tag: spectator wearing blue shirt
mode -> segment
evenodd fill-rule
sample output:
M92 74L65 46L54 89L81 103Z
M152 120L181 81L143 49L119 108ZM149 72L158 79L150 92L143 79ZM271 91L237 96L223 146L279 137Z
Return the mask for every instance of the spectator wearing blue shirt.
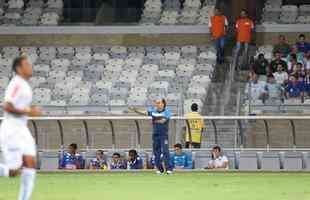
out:
M306 96L310 96L310 69L306 69L305 78L304 76L304 81L305 93L308 95Z
M73 143L71 144L70 144L68 148L68 152L67 152L63 154L61 159L60 160L59 168L62 169L72 170L79 169L84 169L85 164L85 160L84 159L81 155L77 153L77 148L78 150L77 144Z
M120 154L116 152L112 155L112 159L109 167L111 171L112 170L120 170L127 169L127 165L125 160L122 159Z
M132 170L143 169L144 165L143 167L143 159L138 155L137 151L132 149L132 150L129 151L128 155L127 168L128 170Z
M175 169L192 169L192 163L191 158L189 158L188 154L182 151L182 145L178 143L174 145L175 152L170 156L170 165Z
M106 170L108 167L107 162L105 158L103 150L97 150L96 155L96 157L91 160L89 165L89 169L98 170Z
M297 47L299 52L301 52L305 54L310 50L310 45L307 41L306 43L306 38L304 34L300 34L299 36L299 40L296 44Z
M166 100L164 99L159 99L154 101L154 107L150 108L146 111L140 111L134 108L129 108L138 114L150 116L152 117L153 131L152 137L153 141L153 151L155 158L155 165L158 171L157 172L158 174L162 174L166 171L167 175L172 173L172 169L170 165L169 144L168 137L169 125L169 121L171 117L171 113L166 107ZM164 166L163 167L162 161L164 162Z
M299 81L297 77L293 76L290 76L288 84L286 88L286 96L287 98L296 99L301 99L301 101L303 101L304 93L304 85L303 81Z

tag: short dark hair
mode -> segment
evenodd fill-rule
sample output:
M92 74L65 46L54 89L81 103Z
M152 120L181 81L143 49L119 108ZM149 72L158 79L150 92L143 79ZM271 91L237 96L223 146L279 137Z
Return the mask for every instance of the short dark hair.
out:
M213 150L219 150L217 151L221 152L221 147L219 146L215 146L214 145Z
M182 149L182 144L178 143L174 145L174 148L178 148Z
M280 51L276 51L275 50L274 55L278 54L282 54L281 53Z
M303 64L299 62L298 61L296 65L300 65L303 66Z
M197 103L193 103L191 106L191 110L194 112L197 112L198 110L198 104Z
M132 154L135 156L139 155L138 154L136 150L132 149L131 150L130 149L128 153L129 155Z
M112 157L113 156L121 157L120 153L117 152L113 153Z
M301 38L305 38L307 37L303 34L301 34L300 33L299 38L303 37Z
M102 150L97 150L97 153L100 153L102 156L104 153L104 151Z
M165 107L166 109L167 103L166 99L162 98L161 100L164 105L164 109Z
M69 145L71 147L76 150L77 150L78 147L76 143L73 143Z
M12 68L13 72L17 73L17 69L20 67L23 60L27 59L27 57L25 56L19 56L15 58L12 63Z
M261 52L258 56L258 58L264 57L264 54L262 53Z
M244 13L248 14L248 11L246 9L242 9L241 12L246 12Z

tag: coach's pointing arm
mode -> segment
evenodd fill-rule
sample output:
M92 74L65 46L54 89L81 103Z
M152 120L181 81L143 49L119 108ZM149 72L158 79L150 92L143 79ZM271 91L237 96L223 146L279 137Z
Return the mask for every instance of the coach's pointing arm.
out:
M138 109L133 107L129 107L129 111L130 110L140 115L148 116L148 112L146 111L138 110Z

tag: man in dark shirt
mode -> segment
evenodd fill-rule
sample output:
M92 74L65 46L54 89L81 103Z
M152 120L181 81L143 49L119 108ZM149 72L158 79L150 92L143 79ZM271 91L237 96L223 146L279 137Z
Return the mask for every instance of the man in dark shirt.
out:
M268 64L269 64L267 60L267 59L264 58L264 54L259 54L258 57L257 61L256 59L253 66L253 70L256 74L261 75L267 75L268 69Z
M286 41L286 39L284 35L279 35L278 42L274 47L273 50L274 55L277 52L281 53L282 58L283 57L286 57L290 52L290 46Z
M279 52L275 52L275 58L272 62L271 60L270 67L270 69L272 73L274 73L277 71L277 67L280 63L283 67L285 72L286 71L287 72L288 70L287 63L283 60L282 59L281 53Z
M306 42L306 38L304 34L300 34L299 36L299 40L296 44L297 48L298 48L298 52L301 52L305 54L309 51L310 51L310 43Z

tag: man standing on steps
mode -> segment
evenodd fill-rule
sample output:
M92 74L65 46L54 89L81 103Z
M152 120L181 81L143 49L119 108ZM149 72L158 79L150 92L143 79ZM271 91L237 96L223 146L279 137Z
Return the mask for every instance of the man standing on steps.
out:
M237 40L235 56L237 58L241 49L241 46L244 45L244 49L246 57L247 57L249 44L251 40L252 34L252 32L254 28L254 23L248 16L247 11L243 9L241 12L240 18L237 20L235 28L236 28L237 36Z
M225 39L226 31L228 24L228 22L226 16L223 15L219 8L215 8L214 12L214 16L211 17L209 21L209 26L211 35L211 39L214 41L217 53L217 63L219 64L223 64L224 62L224 55Z

